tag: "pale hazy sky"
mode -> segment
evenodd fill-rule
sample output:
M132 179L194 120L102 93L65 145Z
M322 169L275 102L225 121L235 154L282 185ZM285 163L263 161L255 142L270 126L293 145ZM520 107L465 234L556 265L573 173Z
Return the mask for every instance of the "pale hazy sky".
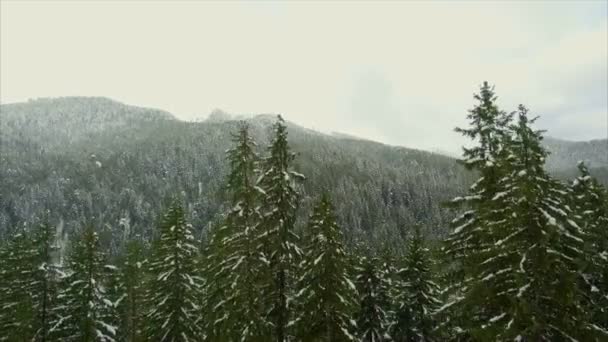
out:
M392 144L428 149L456 151L463 140L451 129L465 122L466 110L473 105L472 95L484 79L495 84L503 108L510 110L522 102L542 117L539 125L553 136L573 140L605 138L608 131L608 1L423 2L404 1L378 2L222 2L188 1L0 1L0 102L5 103L24 101L30 98L66 96L106 96L129 104L166 109L182 119L205 117L214 107L233 113L283 113L288 120L326 132L340 131Z

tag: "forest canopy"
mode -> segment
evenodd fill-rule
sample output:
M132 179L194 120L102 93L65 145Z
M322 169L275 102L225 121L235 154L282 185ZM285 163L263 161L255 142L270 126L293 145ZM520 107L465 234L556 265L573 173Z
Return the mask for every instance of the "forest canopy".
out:
M467 115L468 125L455 130L472 141L457 164L446 156L352 139L325 136L287 123L282 117L261 116L249 121L221 120L200 124L180 122L161 111L129 108L106 99L85 100L59 99L2 107L2 197L0 259L0 340L87 341L604 341L608 336L608 190L595 176L596 161L575 163L577 174L568 180L560 179L546 169L549 152L543 143L545 133L534 128L537 119L523 104L509 112L498 107L494 88L484 81ZM82 100L94 106L81 114Z

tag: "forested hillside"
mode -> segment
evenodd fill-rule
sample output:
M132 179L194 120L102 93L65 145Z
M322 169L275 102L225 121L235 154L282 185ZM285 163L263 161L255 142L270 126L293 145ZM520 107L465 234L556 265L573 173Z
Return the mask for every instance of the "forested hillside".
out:
M563 179L570 179L576 176L578 172L576 165L579 161L584 161L588 166L594 176L604 184L608 186L608 139L603 139L575 142L562 140L548 137L544 140L544 144L551 153L547 159L547 168L557 176Z
M199 237L222 209L222 181L227 171L223 153L239 120L232 120L228 114L217 111L204 122L184 122L163 111L129 106L104 98L69 97L65 98L32 100L26 103L8 104L0 106L1 178L0 236L21 223L31 222L44 208L49 209L67 232L74 230L84 220L91 220L101 228L105 243L126 238L123 234L140 234L148 236L167 197L176 191L181 193L188 206L185 211ZM309 178L303 185L303 206L309 208L312 195L323 188L335 195L339 220L347 231L347 236L382 242L390 236L393 243L399 243L406 236L405 227L418 222L436 237L446 233L449 215L442 203L463 192L474 175L455 163L454 159L423 151L385 145L345 135L326 135L288 123L290 138L294 151L298 154L297 165ZM555 152L548 160L548 169L565 179L576 176L576 156L588 161L595 176L608 184L607 162L602 159L603 141L572 143L548 139L547 147ZM266 144L273 115L259 115L248 119L255 140Z
M604 168L608 167L608 139L600 139L596 140L575 142L557 139L550 137L544 138L544 145L551 153L547 160L547 169L556 170L572 168L579 161L584 161L588 164L590 168Z
M442 156L353 139L334 138L288 124L280 116L259 116L246 122L222 119L198 124L180 122L161 112L137 109L144 119L134 119L122 112L125 107L105 99L96 99L84 121L69 121L74 100L92 104L88 99L56 99L63 133L73 131L78 140L52 134L54 114L19 116L27 125L13 124L21 105L7 106L13 119L3 126L3 194L13 202L4 205L5 230L0 245L0 341L250 341L397 342L424 341L606 341L608 334L608 190L595 179L584 161L577 164L578 175L566 183L553 177L544 166L549 153L543 145L543 132L533 128L536 120L522 104L512 113L497 108L494 88L484 83L468 116L469 125L455 130L476 143L464 150L461 164ZM105 128L103 118L126 115Z
M23 222L29 222L46 208L50 209L53 217L64 226L63 232L72 231L89 219L100 228L104 243L125 238L124 234L149 235L169 195L182 193L188 219L192 222L197 238L222 209L222 185L228 171L224 153L230 144L230 138L239 121L213 120L202 122L182 122L164 112L127 106L104 98L60 98L37 100L26 103L2 105L0 137L2 144L0 232L5 233ZM426 152L360 140L332 137L288 123L290 144L298 156L294 163L308 178L302 185L302 207L309 209L315 193L326 189L334 196L340 223L345 227L347 236L398 242L405 237L405 228L415 223L421 223L436 236L445 234L450 215L441 203L463 192L473 176L450 158ZM274 115L260 115L249 119L251 133L262 149L268 142Z

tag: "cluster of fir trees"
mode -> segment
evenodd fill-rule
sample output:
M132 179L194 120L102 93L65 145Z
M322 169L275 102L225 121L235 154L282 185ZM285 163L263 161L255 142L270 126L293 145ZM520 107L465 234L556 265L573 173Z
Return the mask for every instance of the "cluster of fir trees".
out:
M193 236L192 227L185 219L184 209L178 200L173 201L161 221L156 236L149 246L137 238L127 242L119 258L111 261L101 248L98 235L90 224L72 239L68 254L64 257L53 227L46 219L33 230L20 229L0 250L4 261L0 270L0 340L85 341L362 341L414 340L430 332L436 287L430 279L429 260L419 232L414 237L400 268L392 264L394 258L381 257L367 250L361 259L346 247L329 194L323 194L310 216L307 226L299 236L295 228L299 196L296 183L305 177L291 169L294 154L289 151L286 127L280 117L274 128L274 136L266 158L259 158L246 125L242 125L234 139L235 146L227 152L231 168L226 184L230 209L209 234L209 241L201 248Z
M387 284L408 284L410 279L424 279L431 283L428 265L430 261L419 234L412 250L417 257L412 263L403 258L406 271L388 273L379 258L369 251L363 259L344 245L342 234L329 194L323 194L310 215L307 226L299 237L295 228L295 220L299 199L296 183L305 177L290 168L294 155L289 151L286 129L280 118L274 127L274 138L265 159L259 158L246 126L242 127L234 138L235 147L227 152L231 167L227 185L231 208L222 222L213 228L209 242L203 251L201 313L199 320L203 335L210 341L388 341L395 326L393 319L398 308L404 316L411 317L411 330L394 332L402 340L413 340L420 329L413 324L431 321L432 305L436 304L434 287L422 287L423 294L414 294L412 288L402 285L399 305L390 299L389 291L398 291ZM410 313L411 302L415 298L424 298L419 305L430 305L418 315Z
M227 152L231 168L226 184L230 210L210 232L208 242L200 249L178 201L174 201L164 216L150 248L136 239L125 244L122 256L109 265L93 227L87 225L73 242L66 258L52 258L57 252L53 228L46 220L32 231L18 230L0 250L0 340L147 341L545 341L577 340L598 341L608 339L608 192L590 176L584 164L578 165L581 173L569 186L552 179L543 168L547 153L541 146L542 132L533 130L527 109L520 105L516 113L506 113L498 109L493 89L485 82L476 98L480 103L469 112L470 128L457 130L477 141L477 145L465 150L464 164L480 175L468 196L456 198L451 204L467 208L453 223L453 232L444 244L441 255L443 280L437 285L434 264L419 229L415 229L402 257L388 250L373 252L362 246L345 246L329 194L322 195L302 233L295 228L299 196L296 183L304 177L291 169L294 156L289 149L286 129L281 118L274 126L274 137L264 159L257 157L256 148L245 124L234 137L235 147Z
M477 142L474 147L464 149L464 165L476 171L480 177L470 188L470 195L453 199L453 205L466 207L466 211L453 221L453 231L444 248L446 262L445 271L450 280L444 290L444 304L436 316L443 316L441 329L446 335L458 340L491 341L604 341L608 339L608 321L606 317L608 286L606 274L608 270L607 246L608 236L608 193L589 174L583 163L579 165L581 174L570 186L557 181L548 175L544 167L548 152L541 147L542 132L530 128L537 118L530 118L527 109L521 104L516 112L506 113L498 108L493 88L485 82L476 98L479 103L469 113L470 127L458 131Z

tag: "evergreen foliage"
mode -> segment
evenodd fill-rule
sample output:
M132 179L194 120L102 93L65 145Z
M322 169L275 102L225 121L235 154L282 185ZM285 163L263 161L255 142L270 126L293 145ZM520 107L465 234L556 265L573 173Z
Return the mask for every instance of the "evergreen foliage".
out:
M446 240L445 252L448 263L447 268L452 268L452 274L457 275L449 286L450 291L446 292L446 304L439 312L447 310L447 316L457 319L463 318L465 326L452 326L449 335L460 336L470 335L470 330L480 326L495 316L492 311L496 308L490 305L484 305L487 299L492 302L494 294L498 292L477 281L487 276L484 261L488 258L487 253L491 251L495 239L493 235L498 229L489 228L501 220L503 209L498 202L492 200L500 190L498 182L508 171L505 161L508 152L504 145L510 137L509 126L513 115L500 110L496 104L497 98L492 87L485 81L479 92L474 97L479 103L468 113L469 128L457 128L456 131L473 140L478 141L477 145L470 148L464 148L462 163L469 169L477 171L480 177L470 188L468 196L455 198L452 202L451 206L462 206L466 208L465 212L452 221L453 231Z
M36 225L31 232L26 231L25 227L17 230L10 241L0 248L0 298L0 340L36 340L45 341L50 339L50 325L53 318L52 308L56 305L57 291L57 282L59 271L53 260L55 236L55 228L49 224L46 217L42 222Z
M260 217L257 206L260 191L255 184L255 171L259 159L255 151L255 144L249 133L249 126L243 122L233 137L234 147L226 152L231 168L226 187L229 198L230 209L225 218L223 223L213 234L206 259L206 278L213 279L205 288L205 307L211 307L220 314L211 313L206 315L211 319L206 323L207 339L216 341L225 340L240 340L244 341L265 339L269 334L268 324L263 318L265 314L259 293L269 278L265 271L266 265L262 262L265 258L258 238Z
M302 256L299 237L294 230L299 197L295 187L295 182L304 178L301 174L291 170L291 163L295 156L289 149L287 138L287 129L283 119L279 116L273 127L274 131L274 137L268 149L269 155L264 159L262 174L258 180L258 185L263 194L260 208L262 217L261 226L262 232L258 240L264 249L264 262L268 264L272 279L265 290L264 297L268 304L268 317L274 331L273 339L279 342L286 341L289 337L290 315L290 304L293 291L292 287L297 271L296 267L299 263Z
M35 332L34 340L46 341L51 339L50 331L51 323L54 319L53 309L57 304L57 298L59 289L58 284L61 274L60 268L56 261L58 248L55 227L48 222L48 212L41 223L39 223L34 231L33 241L33 245L36 250L33 266L35 270L34 276L32 296L36 313L34 326Z
M377 253L377 258L379 265L379 271L386 285L388 291L380 293L379 300L385 312L385 319L387 322L388 331L390 332L397 322L397 309L398 305L396 299L398 295L400 286L402 283L399 278L399 271L403 265L403 251L399 250L399 253L391 248L386 242Z
M438 299L439 287L434 281L432 270L432 262L429 251L426 247L420 229L417 225L410 239L405 260L405 267L398 271L399 286L395 286L399 292L395 295L396 307L396 321L392 329L391 337L397 342L424 341L433 341L435 332L436 324L433 314L442 302Z
M6 239L9 232L22 222L30 220L48 207L51 211L51 223L63 222L61 230L70 236L79 229L81 223L95 217L95 225L109 231L100 236L103 248L116 254L124 243L123 230L118 222L124 220L130 223L131 231L146 240L153 240L158 217L167 209L163 199L183 192L185 216L195 229L195 237L207 235L207 225L224 214L223 189L230 166L223 153L231 146L231 135L238 129L239 121L234 119L220 122L183 122L165 112L129 106L104 98L68 97L57 99L40 99L18 104L0 104L2 115L0 122L0 173L0 239ZM377 231L381 222L393 248L401 246L407 236L399 228L422 220L436 238L444 235L452 214L440 204L460 194L471 181L472 175L454 162L453 158L436 153L381 144L372 141L319 133L287 121L290 147L298 154L296 169L313 181L302 183L303 208L309 209L307 199L317 197L323 188L331 193L340 225L346 228L345 233L347 240L355 237L367 240L370 232ZM260 145L271 140L274 115L256 115L245 120L250 125L250 134ZM298 220L306 220L309 212L298 211Z
M213 224L209 229L209 239L202 251L201 262L201 268L199 272L201 280L200 316L197 320L197 325L201 327L206 341L230 341L229 336L232 332L228 328L228 303L227 298L230 296L226 268L224 268L227 256L225 245L229 231L225 225ZM214 308L210 311L206 308Z
M494 89L484 82L468 117L470 127L455 129L476 143L464 151L463 165L479 177L466 196L453 199L448 206L466 210L452 222L453 233L443 241L433 240L437 234L396 228L420 218L439 226L444 222L437 203L437 193L449 188L435 187L422 207L413 192L429 192L429 187L404 186L398 174L402 164L391 162L400 155L369 147L377 163L351 162L342 156L348 149L305 154L321 164L301 163L315 184L299 188L303 175L293 171L295 159L287 139L287 125L280 116L274 124L266 157L259 159L253 137L267 127L254 120L241 123L232 138L233 147L227 151L228 176L220 195L228 196L224 205L204 193L218 190L193 175L197 162L184 160L183 145L160 144L168 162L148 165L153 171L144 177L143 196L117 180L111 186L123 189L116 205L97 205L113 198L103 191L103 164L96 155L86 155L86 191L68 187L69 179L55 178L53 196L39 196L35 189L28 192L30 197L61 199L56 205L64 211L49 215L34 227L22 221L31 211L5 199L6 188L13 197L23 192L13 178L3 177L19 171L22 154L0 155L11 169L1 168L0 249L0 341L208 341L213 342L362 341L366 342L455 341L606 341L608 337L608 192L582 162L578 165L579 174L569 186L558 181L547 173L543 132L533 129L536 118L530 118L524 105L511 114L498 109ZM177 193L188 202L172 201L155 234L146 234L151 213L160 205L157 194ZM115 164L130 171L140 157L120 155ZM220 175L217 160L201 151L200 157L210 164L205 172ZM296 129L296 150L324 146L318 142L302 144L304 133ZM150 112L150 125L172 125L172 118ZM92 123L76 135L100 133L96 118L89 118ZM75 230L76 222L98 220L104 227L97 232L91 224ZM303 209L313 208L306 227L298 210L301 200ZM215 117L214 128L234 125L229 118ZM221 133L209 129L205 134L218 133L214 148L225 148ZM111 231L112 221L125 229L120 239ZM194 239L194 229L190 222L203 229L201 242ZM314 207L310 201L320 189L327 189ZM416 161L419 155L407 153L407 162ZM70 207L63 202L64 189L69 195ZM127 127L129 122L119 121L116 129ZM155 235L148 253L147 237ZM443 242L443 250L431 248ZM431 169L419 167L420 175ZM338 160L342 168L331 168ZM400 243L408 236L407 247ZM8 113L14 121L21 117Z
M93 227L89 225L83 229L77 238L72 241L71 249L67 263L66 274L61 281L61 290L58 300L58 305L54 310L57 317L51 329L53 336L63 341L81 341L85 342L94 341L111 342L115 341L116 327L110 324L114 321L114 305L107 295L104 281L109 277L113 267L107 267L104 253L100 250L99 239Z
M585 314L581 307L581 297L576 285L580 277L579 267L582 257L584 233L573 220L573 215L567 204L567 192L565 186L551 178L543 168L547 153L541 145L542 131L535 131L530 127L536 119L528 119L527 108L520 106L518 110L518 122L512 126L513 136L508 145L510 172L498 183L504 190L496 194L492 200L500 204L502 217L490 229L496 230L494 246L482 263L486 269L481 281L482 287L494 282L493 288L500 290L492 295L497 306L494 316L481 327L491 337L502 340L519 339L541 341L577 338L587 339L585 329Z
M24 339L31 339L35 333L34 323L36 314L34 298L31 297L34 292L35 268L36 247L33 245L31 237L28 233L26 227L19 227L8 242L0 250L1 265L0 270L0 339L10 341Z
M585 247L586 261L583 278L584 282L584 288L588 298L588 309L591 315L591 329L608 339L608 191L595 179L590 175L589 171L583 162L579 162L578 167L580 174L573 182L571 186L572 196L572 206L576 216L576 220L587 235L587 242Z
M119 266L115 276L117 282L115 290L116 292L113 301L116 308L118 321L118 331L117 336L119 340L134 342L145 341L144 329L146 325L145 316L145 288L147 261L147 252L144 243L140 240L134 239L127 242L124 253L118 264Z
M357 278L360 306L357 316L358 338L364 342L376 342L391 341L389 331L391 324L386 311L391 308L388 300L389 290L387 277L380 266L380 262L377 257L370 256L362 258L358 271Z
M342 233L337 223L333 206L328 195L324 194L313 210L305 237L304 258L301 277L297 283L298 293L295 299L299 304L299 314L297 318L298 330L298 341L355 341L355 323L352 318L357 306L356 300L357 296L356 287L351 279L352 273L348 257L344 249Z
M476 195L473 204L477 204L475 211L468 213L471 222L455 228L455 236L477 224L474 234L448 240L448 253L457 257L464 256L464 274L465 284L457 289L460 296L453 302L445 306L455 310L452 315L463 315L465 326L457 328L478 340L528 340L537 341L586 337L584 312L580 308L581 300L576 284L579 277L578 266L582 258L583 232L574 221L569 207L565 204L567 193L565 187L550 177L543 168L547 152L541 147L542 132L531 130L526 108L520 105L517 124L508 126L510 130L493 149L502 152L489 164L499 166L498 170L479 165L482 176L495 177L492 184ZM473 188L480 188L481 180ZM473 247L468 253L464 248Z
M159 236L153 247L152 255L149 266L150 279L146 299L148 310L146 314L146 339L152 341L174 342L195 341L201 336L196 322L199 309L197 302L200 291L200 280L196 275L195 261L197 257L198 250L194 243L191 225L185 221L182 205L175 199L164 216L159 228Z

